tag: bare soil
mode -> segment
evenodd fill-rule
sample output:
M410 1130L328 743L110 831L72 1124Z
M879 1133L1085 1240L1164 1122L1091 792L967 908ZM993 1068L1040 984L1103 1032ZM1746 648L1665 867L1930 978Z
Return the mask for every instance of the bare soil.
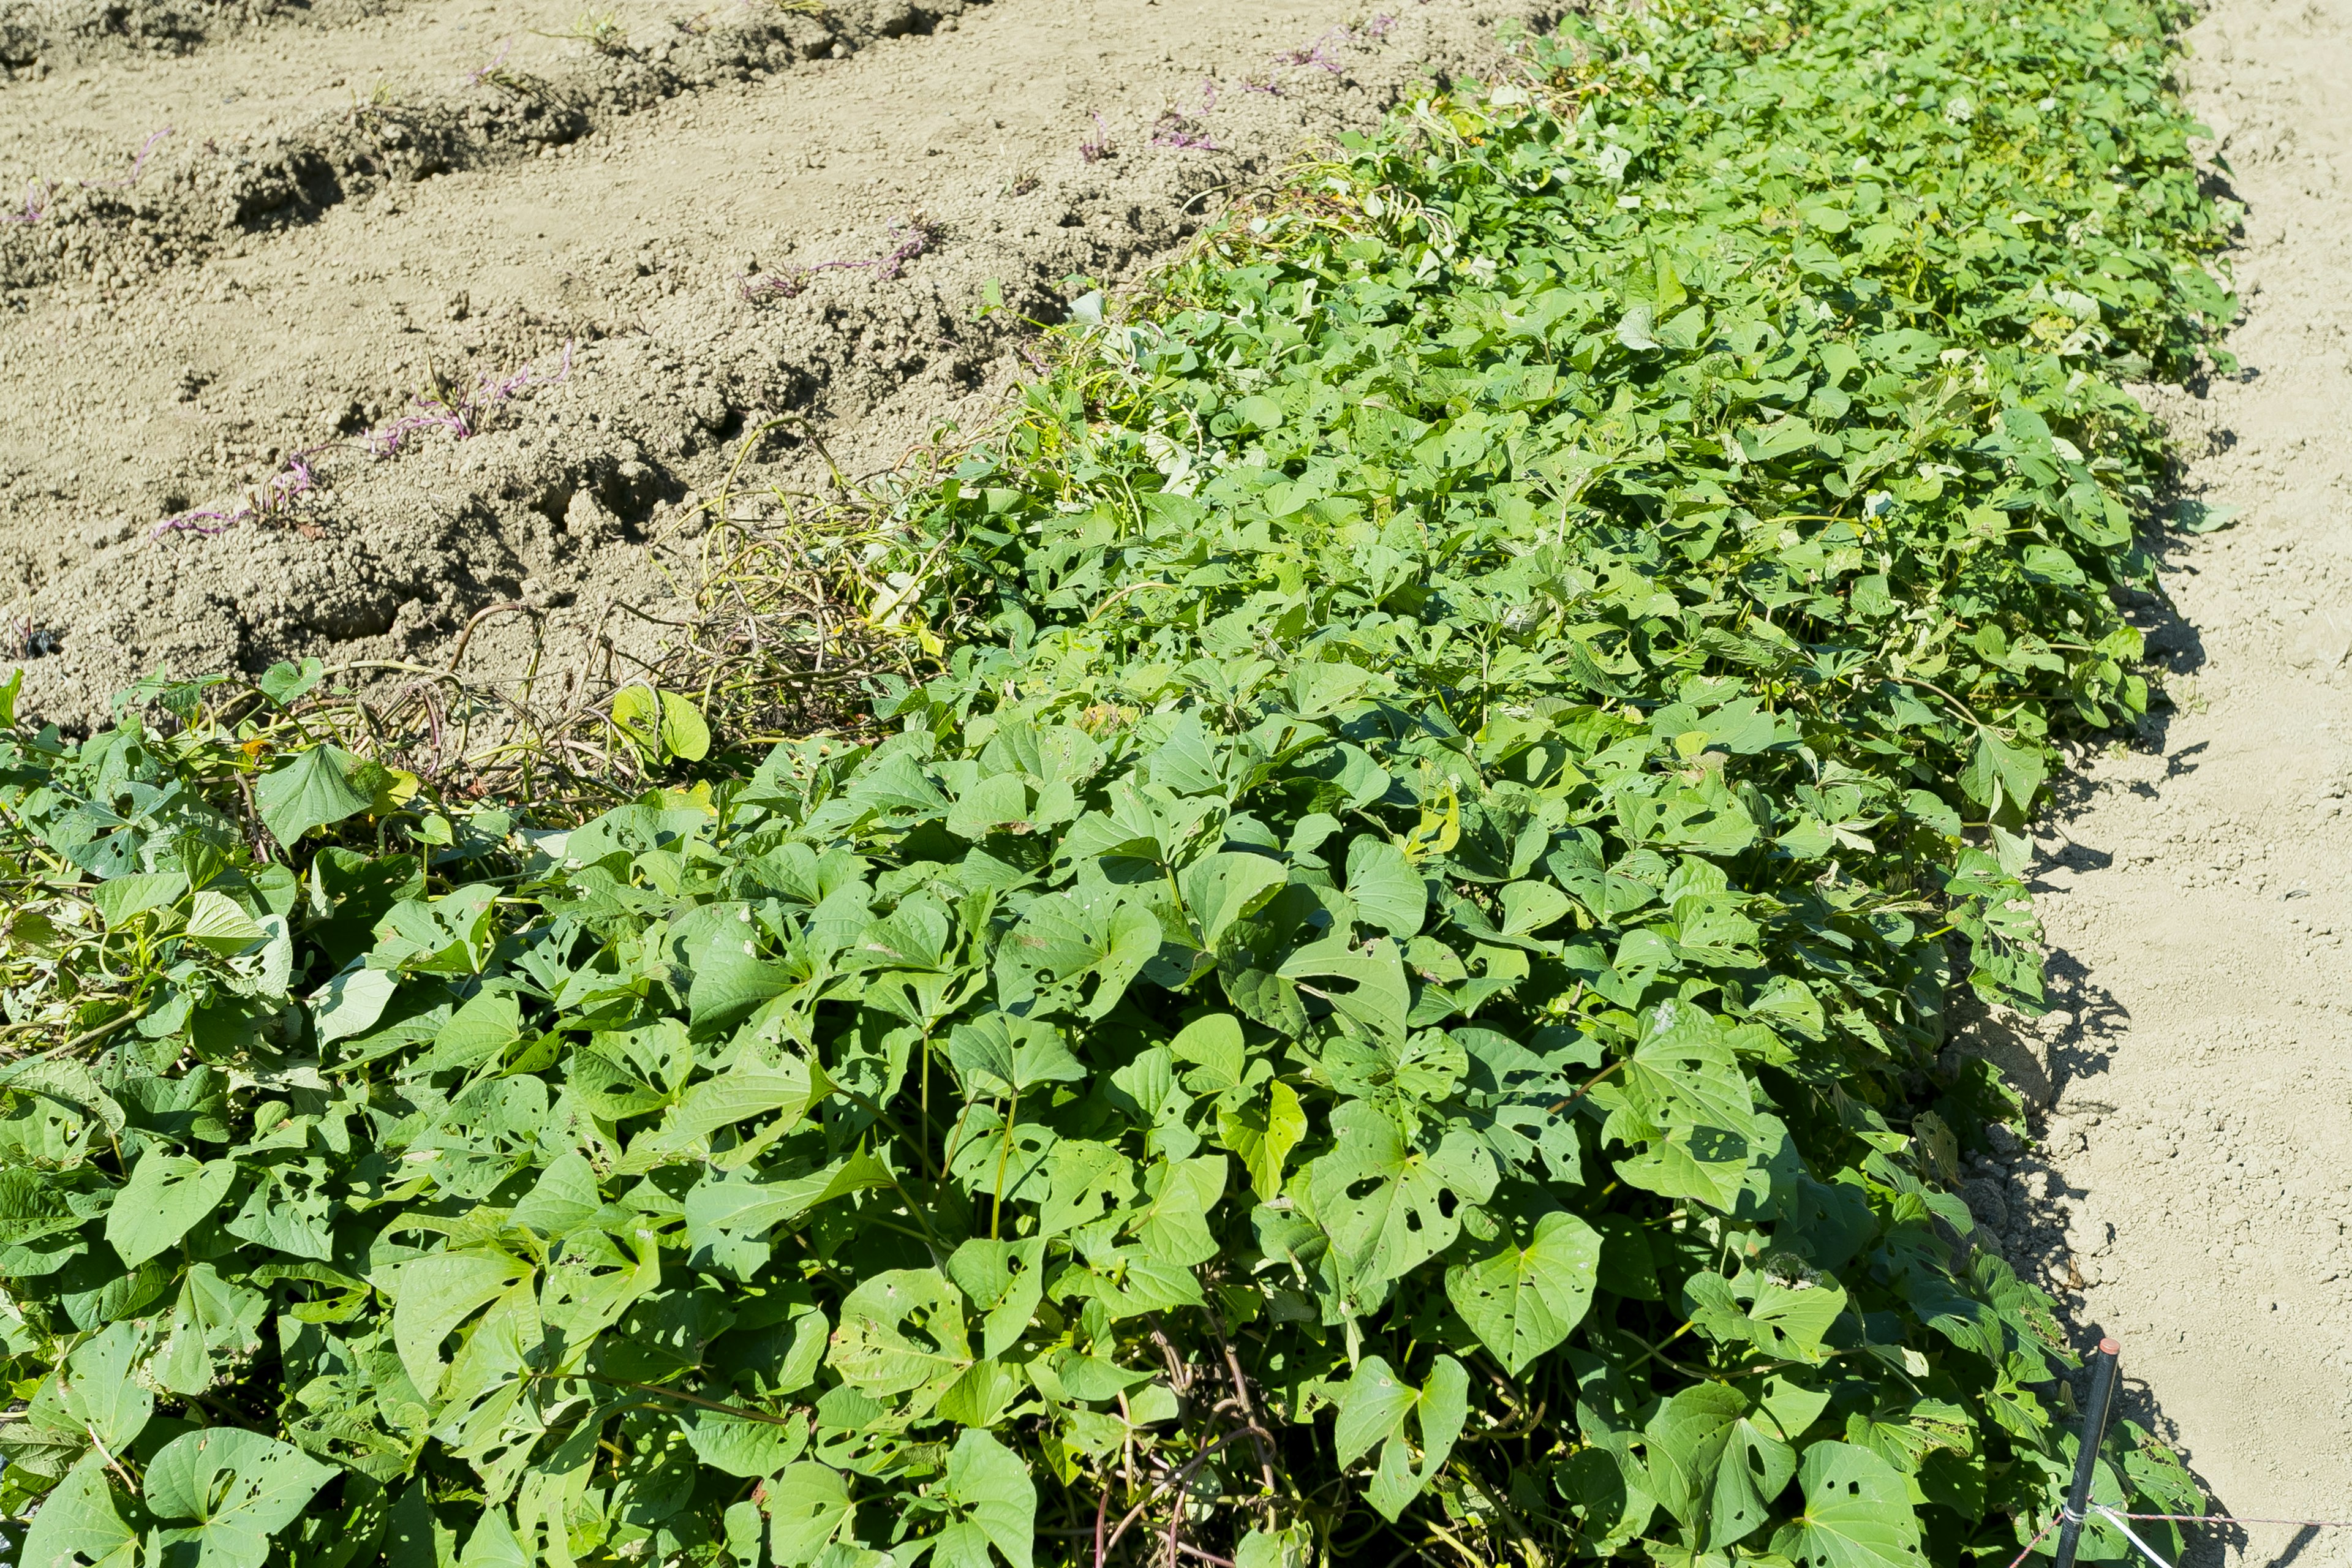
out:
M572 0L415 0L373 11L256 14L165 52L99 51L80 64L37 62L0 87L0 189L30 193L0 221L0 591L38 712L95 717L116 689L162 666L182 675L313 654L333 662L422 657L492 602L529 601L553 655L571 658L615 599L656 599L689 578L692 544L672 526L691 494L709 494L747 431L794 416L754 452L749 486L802 461L811 435L853 472L883 468L940 426L972 427L996 408L1024 344L1089 286L1132 275L1318 139L1371 120L1417 81L1494 61L1498 23L1543 19L1528 0L1401 0L1392 16L1315 1L838 0L826 8L729 0L692 16L645 0L587 15ZM388 458L369 437L418 409L419 388L471 407L466 438L446 426L413 430ZM487 671L525 657L521 620L487 625L467 658ZM298 497L289 455L302 454L316 486Z

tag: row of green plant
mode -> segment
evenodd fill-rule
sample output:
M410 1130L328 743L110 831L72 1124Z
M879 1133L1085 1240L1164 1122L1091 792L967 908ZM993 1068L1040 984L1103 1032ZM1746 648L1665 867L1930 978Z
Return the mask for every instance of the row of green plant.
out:
M2132 724L2148 700L2118 595L2140 583L2160 439L2124 383L2192 372L2235 304L2211 268L2234 214L2200 192L2167 75L2177 7L2083 0L1707 0L1571 17L1496 80L1431 92L1230 221L1124 306L1080 300L1057 363L985 442L872 502L858 572L893 585L874 619L939 651L924 679L878 679L872 725L745 753L722 692L623 691L607 740L664 783L607 811L468 798L461 771L369 747L321 669L142 689L117 726L80 743L7 720L0 1303L13 1393L0 1486L26 1568L664 1562L840 1567L1652 1562L1836 1568L2006 1563L2049 1521L2073 1457L2064 1332L1950 1195L1959 1155L2014 1106L1981 1062L1944 1051L1954 988L2036 1007L2036 938L2021 877L2057 731ZM2190 1512L2199 1493L2172 1457L2126 1425L2099 1469L2100 1499Z

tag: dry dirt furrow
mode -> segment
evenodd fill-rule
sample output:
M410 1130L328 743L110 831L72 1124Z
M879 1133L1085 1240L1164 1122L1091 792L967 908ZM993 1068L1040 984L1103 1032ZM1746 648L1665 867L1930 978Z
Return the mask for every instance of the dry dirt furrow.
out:
M813 414L845 463L884 464L941 421L975 422L993 407L1028 318L1057 315L1081 276L1108 280L1182 241L1227 190L1264 175L1313 138L1371 118L1413 80L1497 58L1494 29L1512 7L1440 0L1381 19L1306 0L1230 9L1138 0L995 0L928 37L878 37L849 58L690 92L541 156L400 184L120 290L72 283L20 295L27 308L0 329L0 571L26 591L11 612L29 642L28 692L47 711L92 712L115 688L162 663L184 674L314 651L332 658L409 657L446 638L480 605L520 595L549 612L559 637L611 595L654 591L644 539L688 490L716 479L721 445L776 415ZM428 377L460 390L529 366L539 379L467 441L430 429L386 461L369 458L357 437L399 414ZM283 455L340 438L315 459L328 484L285 513L210 538L148 531L175 510L236 509L237 491L282 472ZM900 269L844 268L816 276L798 296L747 302L740 279L903 250L919 213L928 242ZM494 662L502 646L488 632L473 651ZM1278 60L1322 42L1313 64Z
M154 61L180 58L208 45L257 34L312 27L331 28L397 5L400 0L0 0L0 96L14 83L43 82L83 66L102 66L132 70Z
M2240 521L2174 553L2163 579L2177 613L2147 616L2178 702L2147 745L2090 759L2078 802L2046 842L2037 897L2053 948L2059 1005L2032 1046L2060 1082L2043 1149L1979 1170L1976 1200L2007 1220L2012 1249L2043 1264L2084 1327L2117 1336L2141 1416L2155 1415L2228 1512L2259 1516L2352 1520L2352 307L2343 289L2352 211L2352 6L2342 0L2221 0L2191 34L2193 104L2213 130L2250 217L2233 268L2250 308L2232 342L2245 374L2158 402L2184 447L2186 492ZM2352 1531L2266 1526L2208 1536L2187 1562L2322 1567L2352 1563Z

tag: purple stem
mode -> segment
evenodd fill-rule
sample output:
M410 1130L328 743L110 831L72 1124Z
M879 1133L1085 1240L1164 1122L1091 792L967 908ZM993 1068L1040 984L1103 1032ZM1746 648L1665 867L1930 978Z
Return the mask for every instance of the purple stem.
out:
M872 270L884 279L898 278L906 263L924 253L938 235L934 226L918 215L907 223L907 237L887 255L868 259L839 259L791 268L773 275L757 278L737 277L739 295L753 304L770 299L797 298L815 274L834 270Z
M28 185L24 207L21 213L0 214L0 223L31 224L39 222L45 215L47 204L54 188L44 182L35 181Z
M147 135L142 142L126 176L117 180L79 182L86 188L129 188L136 184L153 149L164 139L175 133L174 129L168 125Z

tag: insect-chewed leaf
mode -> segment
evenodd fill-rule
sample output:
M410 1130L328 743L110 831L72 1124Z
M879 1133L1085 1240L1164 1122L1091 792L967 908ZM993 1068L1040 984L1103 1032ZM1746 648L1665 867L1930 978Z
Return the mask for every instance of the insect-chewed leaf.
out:
M93 1450L43 1498L22 1542L19 1560L29 1568L66 1568L69 1564L85 1562L91 1568L132 1568L138 1559L139 1536L125 1521L109 1479L106 1462Z
M855 1192L887 1184L889 1169L860 1149L812 1172L764 1181L745 1178L705 1182L688 1192L684 1206L689 1245L699 1247L727 1233L753 1237L802 1215L816 1206Z
M971 1098L1011 1095L1046 1082L1083 1082L1087 1069L1071 1053L1061 1031L1049 1024L997 1011L982 1015L974 1023L958 1025L950 1037L949 1056Z
M988 1568L987 1547L992 1545L1012 1568L1032 1568L1032 1545L1035 1529L1036 1492L1027 1469L1017 1456L987 1432L967 1429L949 1455L943 1491L962 1517L941 1534L938 1555L961 1568Z
M1398 948L1392 941L1382 937L1358 949L1344 933L1298 948L1281 963L1278 976L1326 1002L1342 1016L1376 1037L1401 1039L1406 1030L1412 998Z
M1336 1455L1342 1465L1351 1465L1378 1446L1379 1453L1367 1497L1378 1511L1392 1521L1442 1468L1459 1436L1467 1411L1468 1380L1466 1371L1451 1356L1437 1357L1423 1385L1417 1390L1399 1377L1382 1358L1372 1354L1362 1359L1339 1397L1339 1413L1334 1436ZM1407 1436L1408 1417L1418 1430L1421 1462L1416 1473Z
M940 1271L927 1269L897 1269L876 1274L844 1298L828 1363L849 1385L878 1398L921 1389L942 1390L972 1363L958 1291Z
M746 904L715 903L697 907L673 927L673 941L692 975L687 1001L696 1034L706 1037L726 1030L751 1016L761 1005L788 990L794 976L787 966L760 955L759 933Z
M1507 1371L1516 1377L1537 1357L1559 1345L1583 1318L1595 1287L1601 1244L1600 1234L1575 1215L1559 1211L1540 1217L1528 1246L1523 1249L1506 1239L1501 1250L1477 1261L1448 1269L1446 1289L1458 1312Z
M1432 1149L1409 1142L1392 1118L1371 1104L1360 1100L1340 1104L1330 1119L1338 1146L1308 1167L1315 1208L1338 1251L1370 1286L1399 1279L1450 1245L1460 1231L1462 1207L1486 1200L1497 1181L1491 1155L1481 1141L1463 1127L1447 1128Z
M992 1360L1005 1354L1029 1326L1044 1295L1045 1244L1043 1237L1020 1242L976 1238L964 1242L948 1260L947 1274L982 1318L982 1356Z
M1804 1511L1775 1534L1771 1549L1801 1568L1917 1568L1927 1561L1921 1548L1920 1531L1903 1477L1869 1450L1833 1441L1814 1442L1804 1451L1798 1479L1805 1498Z
M394 1285L394 1337L401 1363L415 1388L428 1400L437 1391L447 1366L440 1358L441 1342L465 1321L516 1285L529 1271L523 1263L503 1253L450 1252L429 1255L399 1266Z
M663 1130L668 1139L702 1137L719 1129L774 1112L782 1126L796 1123L833 1088L822 1072L799 1057L785 1055L768 1064L746 1058L722 1073L694 1083L676 1105Z
M1418 933L1425 919L1428 893L1421 876L1393 843L1365 834L1351 840L1348 847L1346 890L1362 920L1402 942Z
M693 1056L685 1027L672 1017L634 1029L604 1032L592 1037L588 1045L576 1050L572 1059L570 1083L574 1095L595 1115L614 1121L647 1114L668 1105L677 1096L692 1066Z
M194 1568L261 1568L269 1552L272 1536L299 1517L320 1488L337 1472L293 1447L238 1427L186 1432L164 1446L148 1468L143 1498L149 1509L162 1520L194 1521L189 1526L163 1529L160 1537L167 1549L183 1542L194 1549Z
M803 1421L784 1424L734 1416L705 1409L696 1409L684 1425L688 1440L700 1462L731 1476L756 1479L772 1476L797 1458L806 1447L810 1430Z
M854 1520L856 1509L846 1482L839 1472L812 1460L793 1463L767 1485L764 1507L770 1515L770 1551L778 1568L799 1568L815 1562Z

